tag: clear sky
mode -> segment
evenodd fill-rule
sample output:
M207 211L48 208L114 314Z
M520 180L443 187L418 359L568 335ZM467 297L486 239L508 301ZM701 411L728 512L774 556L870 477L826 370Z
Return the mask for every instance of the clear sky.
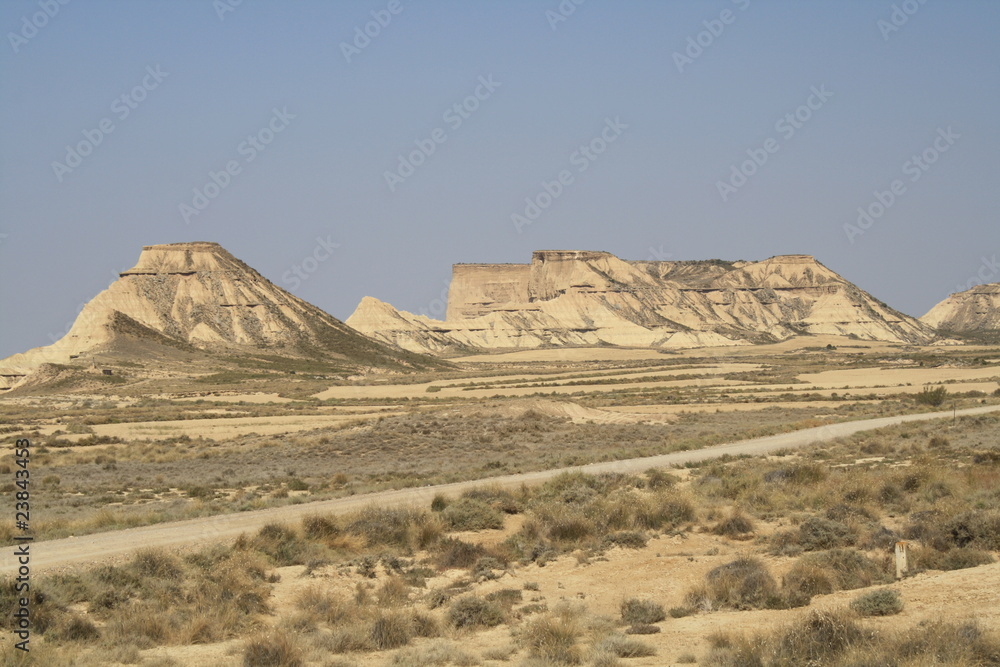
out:
M367 294L407 310L442 315L440 300L454 262L527 262L533 249L602 249L627 259L762 259L776 254L807 253L907 314L918 316L963 284L1000 280L1000 187L997 183L1000 140L1000 1L928 0L806 2L798 0L570 0L214 1L5 0L0 6L4 43L0 49L0 357L53 341L68 329L79 308L137 259L142 244L215 240L273 281L344 320Z

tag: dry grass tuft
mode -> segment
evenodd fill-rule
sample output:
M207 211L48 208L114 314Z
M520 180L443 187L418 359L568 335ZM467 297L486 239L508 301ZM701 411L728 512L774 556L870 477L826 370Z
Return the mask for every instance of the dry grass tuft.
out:
M243 655L243 667L299 667L304 664L301 649L293 638L285 632L273 631L263 636L248 640L244 646Z

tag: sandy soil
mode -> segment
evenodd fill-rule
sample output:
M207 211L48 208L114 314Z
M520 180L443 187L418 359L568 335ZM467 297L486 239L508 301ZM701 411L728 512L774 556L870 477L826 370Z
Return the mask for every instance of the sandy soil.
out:
M310 415L216 418L163 421L132 422L91 426L95 435L120 437L127 440L164 439L186 435L193 438L200 437L220 440L232 438L251 433L270 435L298 432L349 423L359 420L402 414L398 411L381 411L327 415ZM71 440L86 438L89 434L68 434L60 437ZM53 425L38 429L44 434L49 434L63 425Z
M977 368L870 368L836 370L798 376L799 379L818 387L833 388L846 386L857 387L866 387L880 385L912 384L919 390L926 384L953 381L973 381L1000 377L1000 369L993 365Z
M478 585L475 592L482 594L505 588L523 589L527 582L536 583L538 591L525 591L525 601L536 598L551 608L560 603L585 604L589 613L617 619L621 600L631 597L651 599L668 608L682 605L686 592L702 580L708 571L731 560L742 552L742 544L703 532L654 538L643 550L611 549L604 557L581 563L572 555L558 558L542 567L532 564L507 573L498 580ZM908 628L922 621L975 619L985 628L1000 629L1000 562L985 566L949 572L928 571L886 586L900 591L905 610L896 616L866 620L867 625L880 629ZM794 621L809 610L845 608L859 591L843 591L815 597L807 609L709 612L676 619L670 618L659 624L663 632L639 638L657 648L655 657L628 659L628 665L661 666L681 664L676 660L686 652L702 657L710 648L708 637L717 632L738 632L749 627L759 633ZM274 587L272 623L287 615L297 594L307 587L318 586L350 596L358 577L325 567L306 576L304 566L279 568L280 582ZM201 646L161 647L143 653L145 657L167 656L193 667L241 665L239 640ZM492 630L457 634L448 638L473 656L512 643L509 628L501 627ZM392 652L346 655L352 664L367 666L391 664ZM508 524L503 530L462 534L462 539L484 543L497 542L518 527ZM794 559L757 555L778 578L790 567ZM449 572L428 581L428 589L446 584L457 572ZM418 647L435 640L416 640L410 645ZM511 517L509 524L515 524L519 517ZM503 664L485 661L484 665Z
M161 398L185 402L194 402L200 400L207 400L224 402L262 404L273 403L285 403L292 402L294 399L282 397L276 393L245 393L241 394L210 394L202 396L193 396L180 398L168 395L160 396Z
M635 415L676 415L684 413L705 413L750 412L774 408L783 409L817 408L827 410L836 408L843 403L828 401L789 401L787 402L742 403L662 404L649 404L633 406L609 406L601 409L613 412L625 412ZM875 401L858 400L850 402L855 405L877 402Z

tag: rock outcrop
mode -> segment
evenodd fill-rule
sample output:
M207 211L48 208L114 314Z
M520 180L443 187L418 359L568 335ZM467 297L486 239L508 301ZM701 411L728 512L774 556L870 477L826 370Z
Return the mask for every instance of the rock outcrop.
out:
M372 341L320 309L279 288L216 243L196 242L145 246L135 267L121 273L119 278L85 306L66 335L53 344L0 360L0 389L13 387L44 364L81 364L96 354L126 358L170 351L204 352L225 354L264 353L343 364L345 369L422 367L436 362Z
M1000 283L992 283L978 285L965 291L953 294L936 305L920 319L923 323L947 333L968 334L1000 334Z
M827 334L855 336L860 339L920 343L933 339L933 329L889 307L807 255L776 256L760 262L694 261L625 261L605 252L575 251L535 251L531 264L455 264L444 322L394 309L388 304L366 296L345 323L372 337L405 350L438 353L470 348L500 349L566 345L608 345L667 348L746 344L779 341L796 335Z

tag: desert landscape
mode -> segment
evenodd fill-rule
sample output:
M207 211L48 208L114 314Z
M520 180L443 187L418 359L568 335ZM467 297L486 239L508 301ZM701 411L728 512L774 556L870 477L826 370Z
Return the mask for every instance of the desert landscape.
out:
M1000 188L995 186L1000 141L1000 3L995 0L812 2L781 0L542 0L495 2L412 0L7 0L0 12L0 435L0 667L1000 667Z
M2 429L11 442L31 441L29 456L8 449L0 461L5 476L30 466L31 534L31 661L54 665L806 665L988 665L1000 663L1000 342L994 284L953 295L920 320L903 315L803 254L755 262L628 262L600 252L536 251L530 265L457 265L446 320L429 320L366 297L345 324L285 291L213 242L145 246L135 266L87 304L65 338L0 361ZM1 526L4 618L17 631L19 528L6 522ZM8 644L3 664L21 664L30 658ZM897 572L897 545L907 548L906 570Z

